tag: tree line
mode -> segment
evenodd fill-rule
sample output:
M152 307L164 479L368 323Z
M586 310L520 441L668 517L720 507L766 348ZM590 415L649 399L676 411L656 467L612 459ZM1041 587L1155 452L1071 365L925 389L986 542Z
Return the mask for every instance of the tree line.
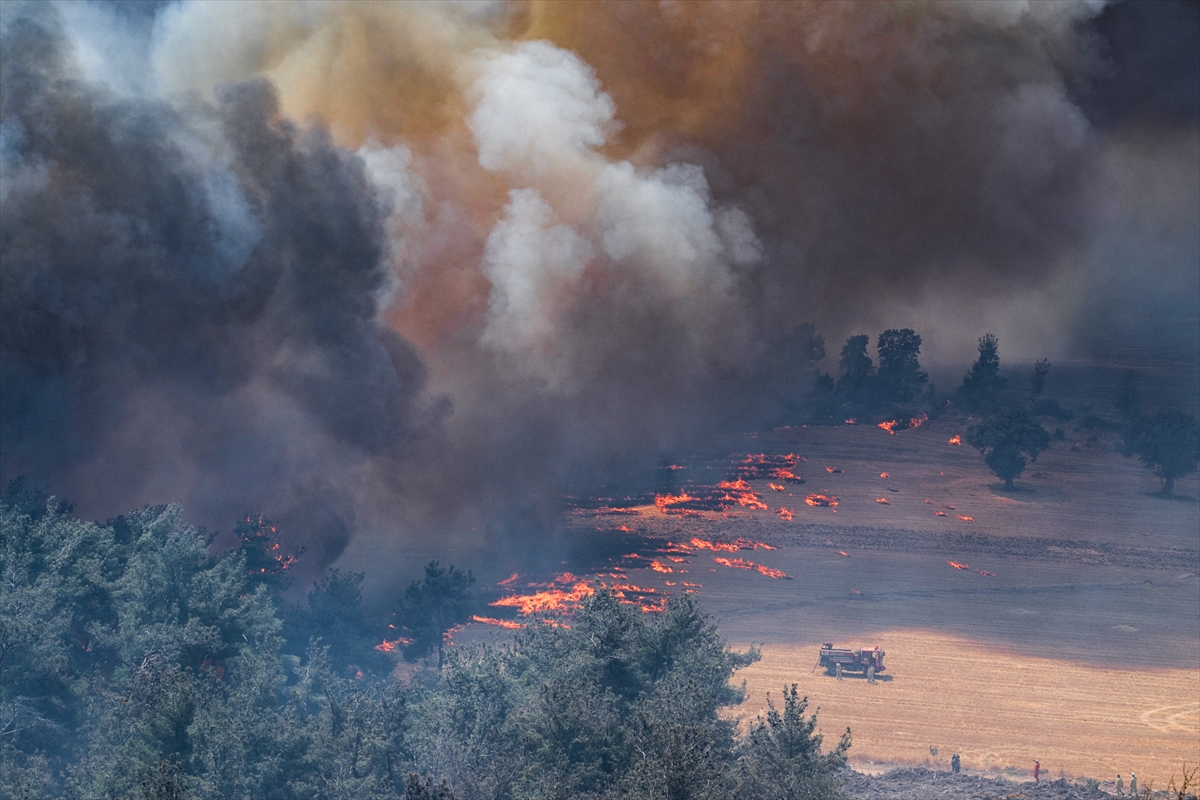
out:
M808 324L800 326L779 353L808 365L790 372L807 376L808 389L803 402L793 406L794 420L814 424L842 424L847 421L897 420L899 429L916 417L936 418L954 408L981 419L967 429L966 443L978 449L989 469L1011 489L1028 464L1050 447L1052 439L1064 437L1060 427L1051 435L1041 422L1049 418L1061 423L1075 415L1044 394L1051 365L1046 358L1032 364L1027 391L1009 385L1009 378L1002 374L998 338L989 332L978 340L978 355L953 393L939 394L920 364L921 336L911 329L888 329L879 334L876 343L878 366L869 356L870 336L863 334L849 336L840 350L838 378L815 367L826 355L824 339ZM1162 495L1172 497L1176 480L1194 472L1200 464L1200 419L1178 408L1143 414L1134 371L1127 372L1114 402L1123 455L1137 458L1163 481ZM1079 422L1086 428L1106 427L1107 421L1089 412Z
M814 716L793 685L743 733L722 710L740 703L744 691L729 685L733 673L757 659L757 651L733 652L691 596L674 597L661 614L641 614L601 589L573 617L531 625L500 645L440 649L444 629L471 611L470 576L432 564L404 595L398 618L415 644L408 657L429 656L408 686L395 679L393 658L376 650L386 628L362 609L361 576L332 570L298 605L282 600L292 556L280 556L269 520L249 516L238 526L239 546L214 553L212 537L183 524L179 506L148 507L102 523L85 521L43 493L17 483L0 499L0 797L135 798L140 800L341 798L466 800L516 798L836 798L850 733L824 752Z

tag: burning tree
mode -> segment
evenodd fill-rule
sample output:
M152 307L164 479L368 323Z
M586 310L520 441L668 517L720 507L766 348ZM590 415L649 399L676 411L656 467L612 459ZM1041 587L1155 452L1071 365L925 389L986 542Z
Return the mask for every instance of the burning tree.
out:
M1024 410L1010 409L969 428L967 432L967 443L980 451L990 470L1005 481L1005 488L1014 489L1013 481L1024 471L1027 461L1036 461L1037 456L1049 447L1050 436L1040 424Z
M920 369L918 358L922 341L921 337L911 329L889 329L880 334L877 346L879 361L878 377L882 394L886 400L908 403L914 399L920 387L928 382L928 374Z
M978 340L978 359L964 377L959 392L968 408L973 411L980 408L993 405L996 401L998 393L1007 381L998 374L1000 362L998 352L998 339L990 332Z
M396 614L398 622L412 634L411 641L406 644L402 652L406 660L413 661L435 650L438 655L439 670L444 662L444 632L470 619L473 609L473 600L468 589L475 581L470 571L465 573L452 566L443 569L435 560L426 566L424 579L419 582L414 581L407 589Z
M1169 410L1139 417L1128 424L1124 442L1124 455L1128 457L1136 455L1142 463L1164 481L1162 496L1173 497L1175 480L1196 470L1200 459L1200 424L1195 417L1179 410Z

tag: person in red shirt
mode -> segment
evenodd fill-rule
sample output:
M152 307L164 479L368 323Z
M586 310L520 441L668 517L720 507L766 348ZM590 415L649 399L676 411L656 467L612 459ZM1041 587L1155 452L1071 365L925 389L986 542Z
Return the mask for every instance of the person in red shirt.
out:
M1040 762L1035 759L1033 771L1033 775L1035 783L1039 782L1040 766Z

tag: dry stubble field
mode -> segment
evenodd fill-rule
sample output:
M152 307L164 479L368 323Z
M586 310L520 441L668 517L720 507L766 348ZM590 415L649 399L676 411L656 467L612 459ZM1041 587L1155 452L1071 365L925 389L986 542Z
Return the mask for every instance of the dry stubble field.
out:
M893 436L869 426L786 429L729 445L730 452L798 453L806 484L779 493L754 483L770 508L727 518L681 518L646 511L630 526L644 534L677 541L696 535L714 539L755 538L780 548L741 554L788 573L794 580L778 580L717 565L698 552L686 564L691 580L704 582L701 597L733 644L761 644L764 659L737 675L748 682L748 702L736 712L752 718L763 707L764 695L794 681L820 711L820 725L832 742L847 725L854 731L853 762L862 769L886 764L947 764L951 752L961 752L964 768L1027 775L1036 757L1048 774L1108 778L1131 770L1161 786L1184 764L1200 763L1200 493L1195 476L1179 483L1175 501L1154 497L1158 482L1136 462L1075 434L1045 453L1009 493L984 467L975 450L947 443L965 424L939 420ZM889 679L872 686L860 679L835 680L811 671L821 641L886 649ZM827 491L839 497L837 511L803 505L805 492ZM664 577L637 570L630 576L644 586ZM782 505L796 514L791 522L777 516ZM951 560L971 565L971 570L954 570ZM705 474L698 458L689 474Z

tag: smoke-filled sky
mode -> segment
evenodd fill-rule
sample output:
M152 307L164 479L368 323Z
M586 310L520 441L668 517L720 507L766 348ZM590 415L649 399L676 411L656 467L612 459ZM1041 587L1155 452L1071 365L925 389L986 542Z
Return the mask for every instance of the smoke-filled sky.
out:
M788 336L806 322L825 335L831 355L847 335L911 326L925 337L924 363L966 366L982 333L999 335L1003 360L1100 356L1129 345L1194 361L1200 353L1200 7L1193 2L569 2L4 2L0 109L0 478L30 474L98 517L148 502L183 501L196 520L221 529L246 510L278 517L323 565L335 561L355 529L412 537L482 525L497 509L534 502L571 466L669 446L736 412L752 424Z

